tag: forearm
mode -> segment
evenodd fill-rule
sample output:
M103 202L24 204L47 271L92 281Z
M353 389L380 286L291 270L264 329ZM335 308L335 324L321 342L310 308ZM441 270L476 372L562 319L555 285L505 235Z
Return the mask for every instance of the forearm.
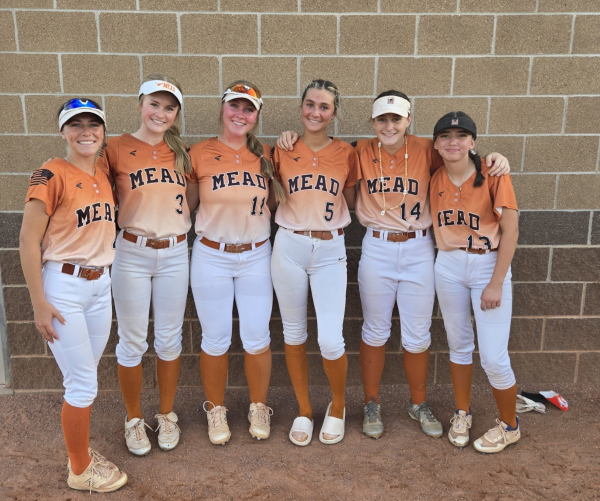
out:
M499 286L503 284L514 255L518 238L518 228L507 228L503 230L499 246L498 247L498 254L494 270L490 280L490 284Z
M41 251L39 241L34 241L33 239L22 236L20 240L20 249L19 247L21 265L29 291L32 303L35 311L37 305L44 303L46 300L44 294L42 280L42 272Z
M198 208L199 204L199 187L197 183L193 183L188 180L186 190L186 197L190 213L191 215Z

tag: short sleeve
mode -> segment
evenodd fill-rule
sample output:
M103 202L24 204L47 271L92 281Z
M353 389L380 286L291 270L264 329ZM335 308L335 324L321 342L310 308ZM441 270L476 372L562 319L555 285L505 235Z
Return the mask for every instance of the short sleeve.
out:
M347 158L348 166L348 177L344 187L348 188L356 186L358 180L362 178L359 162L358 154L354 148L350 148Z
M56 209L63 199L65 185L63 176L59 170L50 165L36 170L31 176L25 202L28 202L33 199L38 199L45 203L47 216L52 216Z
M499 177L494 177L488 176L489 187L495 214L497 219L501 220L501 213L495 208L501 208L505 207L509 209L518 210L516 198L510 174Z

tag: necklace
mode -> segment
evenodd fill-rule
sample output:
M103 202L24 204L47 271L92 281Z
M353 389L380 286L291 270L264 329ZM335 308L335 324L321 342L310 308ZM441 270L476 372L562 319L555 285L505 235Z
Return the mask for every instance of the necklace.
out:
M470 178L475 170L476 170L474 165L471 160L469 163L469 167L467 170L466 174L463 174L463 175L460 182L456 182L453 174L452 176L448 170L447 168L446 171L447 175L450 180L456 187L460 189L462 185L463 184Z
M383 203L383 209L381 212L381 216L385 215L386 211L390 211L399 208L404 202L407 193L408 177L407 171L408 155L408 137L409 136L405 135L405 153L404 158L405 170L405 174L403 178L404 183L403 184L404 188L403 192L403 196L401 202L397 205L386 210L386 204L385 191L383 187L384 180L382 164L381 142L378 143L379 163L380 173L380 182L382 191Z

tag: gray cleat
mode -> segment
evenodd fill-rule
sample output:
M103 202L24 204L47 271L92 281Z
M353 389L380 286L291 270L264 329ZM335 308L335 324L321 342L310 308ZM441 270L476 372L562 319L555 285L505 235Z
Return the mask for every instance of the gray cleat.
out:
M409 401L408 412L409 416L413 419L420 422L423 432L429 436L437 438L441 436L443 432L442 423L436 419L427 403L423 401L419 406Z
M377 439L383 434L384 426L381 417L381 408L380 404L376 404L372 399L369 403L364 405L363 433L370 437Z

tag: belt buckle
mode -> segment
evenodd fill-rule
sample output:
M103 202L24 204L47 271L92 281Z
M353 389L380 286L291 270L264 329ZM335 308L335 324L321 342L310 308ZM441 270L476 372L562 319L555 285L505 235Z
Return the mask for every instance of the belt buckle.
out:
M308 233L309 238L313 238L312 235L312 230L309 230Z
M408 239L408 234L403 232L395 232L397 233L392 233L392 241L397 243L406 242Z
M244 244L227 244L225 249L227 252L234 253L240 253L244 252Z
M164 244L163 245L164 240L158 239L151 239L150 242L150 248L155 249L162 249Z
M104 270L99 268L82 268L82 271L79 276L88 280L89 281L95 280L99 279L101 275L102 275Z

